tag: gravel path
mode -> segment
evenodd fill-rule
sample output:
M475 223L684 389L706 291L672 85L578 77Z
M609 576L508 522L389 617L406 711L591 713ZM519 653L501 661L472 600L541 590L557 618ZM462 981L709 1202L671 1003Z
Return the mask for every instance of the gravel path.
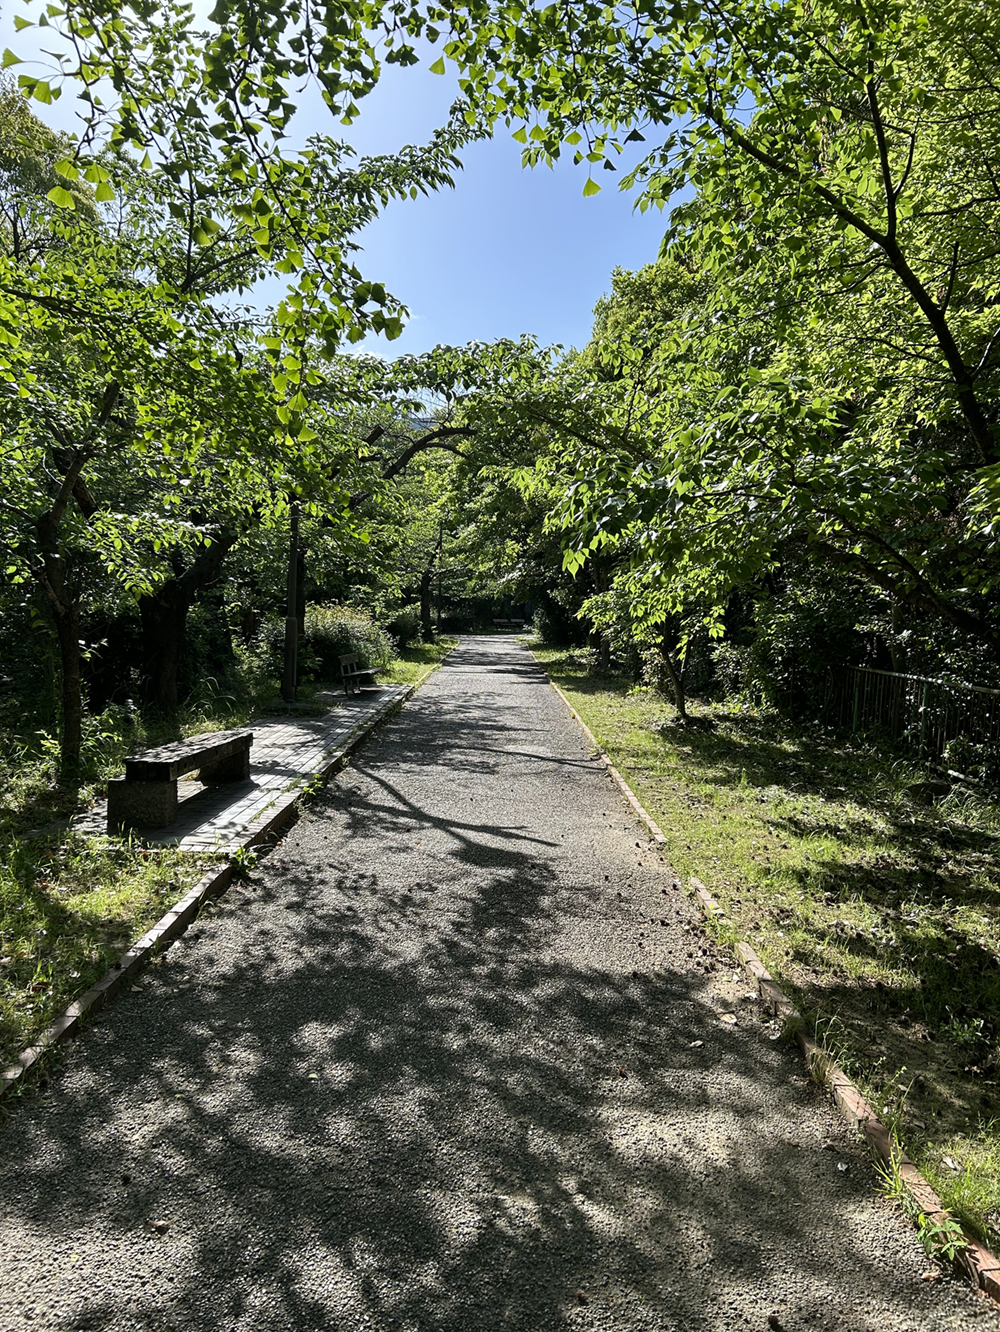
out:
M1000 1328L997 1312L956 1280L922 1281L929 1265L909 1228L875 1192L871 1171L791 1052L774 1041L729 963L705 947L696 915L527 652L507 639L468 638L404 710L312 804L273 855L93 1026L47 1093L26 1100L0 1132L0 1329L396 1332L561 1332L735 1332L779 1326L790 1332L937 1332Z

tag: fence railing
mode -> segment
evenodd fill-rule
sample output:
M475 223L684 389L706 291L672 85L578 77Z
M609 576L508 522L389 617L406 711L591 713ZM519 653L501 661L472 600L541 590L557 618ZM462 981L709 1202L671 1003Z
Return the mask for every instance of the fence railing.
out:
M854 733L869 734L876 732L915 751L925 758L944 760L960 773L995 766L1000 750L1000 690L950 680L916 676L864 667L850 667L832 681L825 711L827 720Z

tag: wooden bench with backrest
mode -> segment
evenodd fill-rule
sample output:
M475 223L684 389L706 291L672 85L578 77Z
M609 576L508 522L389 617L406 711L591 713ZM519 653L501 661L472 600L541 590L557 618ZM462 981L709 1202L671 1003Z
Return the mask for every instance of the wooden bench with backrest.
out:
M525 621L522 619L508 619L494 618L493 621L494 628L499 631L522 630L525 626Z
M176 822L178 806L177 782L181 776L197 770L200 781L207 785L248 780L250 775L249 751L253 741L253 731L223 731L177 741L125 759L125 777L113 779L108 784L108 831L112 832L130 828L162 828Z
M359 659L357 654L348 654L339 657L342 681L346 696L360 690L362 682L374 684L381 668L359 668L357 664Z

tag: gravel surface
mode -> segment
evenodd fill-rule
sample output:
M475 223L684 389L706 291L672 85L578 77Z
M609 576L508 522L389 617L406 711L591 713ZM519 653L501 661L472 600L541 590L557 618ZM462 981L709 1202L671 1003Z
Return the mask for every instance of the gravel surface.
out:
M883 1332L1000 1329L998 1313L956 1279L922 1280L930 1266L907 1223L880 1198L861 1152L752 1003L747 982L700 935L697 915L528 653L509 639L468 638L406 708L312 804L276 851L94 1024L46 1093L26 1098L0 1132L0 1330L43 1329L478 1332L584 1329L655 1332Z

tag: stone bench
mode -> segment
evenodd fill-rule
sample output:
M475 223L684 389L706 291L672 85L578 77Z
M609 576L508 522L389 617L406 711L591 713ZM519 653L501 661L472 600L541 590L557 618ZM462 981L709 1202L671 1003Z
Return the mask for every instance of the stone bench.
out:
M125 777L109 780L107 825L109 833L129 828L164 828L176 821L178 808L177 781L183 775L198 769L199 779L205 784L245 781L251 776L249 752L253 741L253 731L227 731L213 733L174 742L125 759Z

